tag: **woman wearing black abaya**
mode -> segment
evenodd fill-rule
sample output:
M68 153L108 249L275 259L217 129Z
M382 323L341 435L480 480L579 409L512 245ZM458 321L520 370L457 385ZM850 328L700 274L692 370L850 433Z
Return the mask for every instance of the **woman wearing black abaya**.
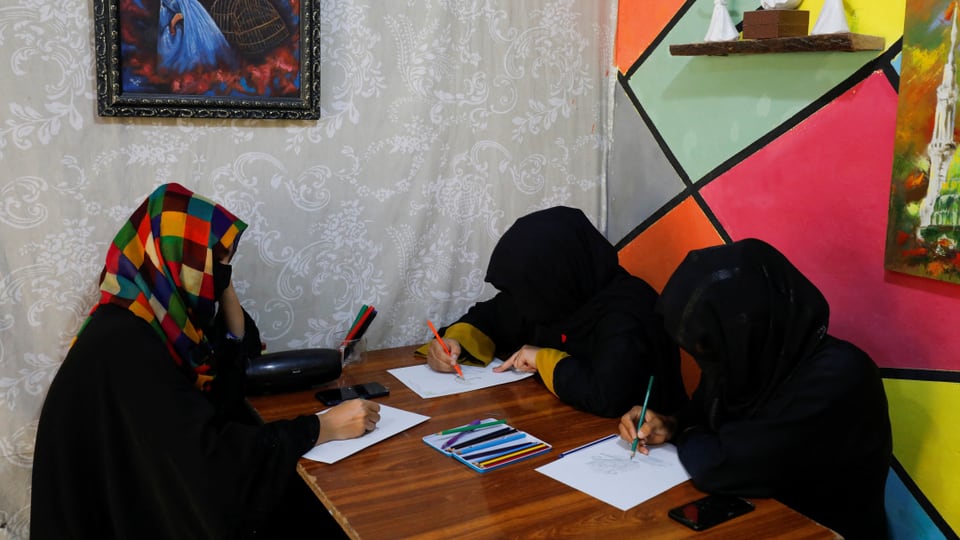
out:
M109 246L100 284L100 300L83 325L48 391L40 417L34 455L31 510L31 537L35 539L233 538L264 537L283 529L284 523L275 523L283 496L296 486L295 466L300 456L318 443L362 435L379 421L378 404L358 399L328 410L322 421L314 414L264 424L242 421L244 360L260 351L259 333L243 310L230 281L230 258L246 225L224 208L174 183L157 188L128 220ZM314 533L326 514L308 516Z
M885 539L884 487L891 459L892 445L886 398L878 370L868 355L852 344L826 334L829 308L824 296L780 252L760 240L746 239L732 244L692 251L666 284L658 305L670 336L698 362L703 376L690 404L674 417L648 409L642 428L635 430L641 407L635 407L620 419L621 438L652 444L675 441L680 458L698 488L707 492L733 494L748 497L773 497L850 539Z
M507 359L497 370L514 369L537 372L549 390L565 402L589 413L614 418L624 413L638 398L635 382L657 375L651 401L663 410L674 410L687 400L680 373L678 351L663 330L662 320L654 311L657 295L654 289L619 265L617 252L578 208L554 207L521 217L505 232L493 250L485 279L500 291L494 298L474 305L463 317L442 331L449 356L435 339L421 349L433 370L452 373L456 361L486 365L495 357Z

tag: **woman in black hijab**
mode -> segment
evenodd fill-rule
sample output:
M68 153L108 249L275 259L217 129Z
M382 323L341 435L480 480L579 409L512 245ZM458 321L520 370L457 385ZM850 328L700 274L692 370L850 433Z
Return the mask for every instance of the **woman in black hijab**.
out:
M676 270L662 292L658 308L673 339L694 357L701 369L701 380L690 404L674 417L648 410L639 434L636 429L641 407L635 407L621 418L620 433L629 442L637 436L644 445L676 441L680 458L696 486L703 491L753 497L773 497L848 538L885 538L884 488L893 450L886 398L878 370L868 355L855 346L826 334L830 307L821 292L772 246L753 238L691 252Z
M421 350L434 370L452 373L456 361L486 365L496 356L507 360L497 370L537 371L547 388L565 402L589 413L616 418L637 401L636 381L646 381L653 373L657 380L650 400L664 410L673 410L687 401L680 373L678 351L663 330L663 321L654 311L657 293L646 283L619 266L617 252L578 208L554 207L521 217L505 232L493 250L485 279L500 291L494 298L474 305L462 318L442 331L449 355L435 339Z

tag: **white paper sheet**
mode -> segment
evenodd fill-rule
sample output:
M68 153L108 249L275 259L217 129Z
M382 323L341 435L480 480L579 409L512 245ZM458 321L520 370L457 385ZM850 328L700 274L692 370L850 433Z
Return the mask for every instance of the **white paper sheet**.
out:
M629 509L689 479L689 475L680 462L674 445L668 443L657 446L651 446L649 455L638 454L631 460L631 445L617 436L564 455L555 461L535 469L546 475L624 511Z
M424 399L462 393L470 391L513 382L530 377L534 373L522 373L511 370L501 373L492 372L493 368L502 364L502 360L494 359L487 367L480 367L461 365L464 379L460 379L455 373L443 373L432 370L427 364L387 370L408 387Z
M381 418L374 430L354 439L330 441L316 446L301 457L317 461L331 464L351 455L429 419L430 417L383 405L379 408Z

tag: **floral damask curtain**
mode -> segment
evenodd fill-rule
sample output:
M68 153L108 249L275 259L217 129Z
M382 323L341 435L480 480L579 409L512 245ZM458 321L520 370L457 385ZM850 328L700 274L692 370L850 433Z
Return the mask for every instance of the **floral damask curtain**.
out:
M362 304L374 304L380 313L368 334L370 347L400 346L428 340L427 318L444 325L493 291L483 281L487 257L500 234L521 214L558 204L580 207L603 228L610 98L616 72L611 66L616 1L530 0L322 0L322 118L316 122L97 118L92 6L87 0L6 0L0 8L0 450L0 537L27 538L29 527L29 484L35 428L43 398L70 341L92 305L107 244L128 214L159 183L177 181L222 203L250 224L234 262L234 280L244 305L256 319L270 351L327 346L342 337Z

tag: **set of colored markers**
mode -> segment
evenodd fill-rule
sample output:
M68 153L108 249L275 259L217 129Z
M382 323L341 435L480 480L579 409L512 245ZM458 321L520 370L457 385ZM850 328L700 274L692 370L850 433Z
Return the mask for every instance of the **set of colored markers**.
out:
M435 449L460 461L478 472L484 472L518 462L549 451L552 447L543 441L525 432L510 426L503 420L487 418L429 435L423 438L424 442Z

